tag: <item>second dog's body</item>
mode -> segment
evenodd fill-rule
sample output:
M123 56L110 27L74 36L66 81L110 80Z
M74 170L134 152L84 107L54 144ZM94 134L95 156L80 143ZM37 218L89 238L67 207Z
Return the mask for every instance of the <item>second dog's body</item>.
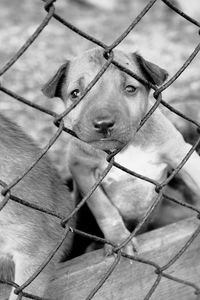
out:
M10 199L0 212L0 279L15 281L16 284L21 285L33 275L57 244L63 233L62 229L57 218L44 213L16 202ZM37 164L16 186L11 189L11 194L29 203L61 214L67 216L75 206L70 196L67 188L61 181L58 175L47 158L43 157ZM0 180L9 185L14 179L22 174L25 169L33 163L41 151L27 135L23 133L19 127L7 119L0 115ZM44 296L44 291L47 285L54 263L62 259L65 253L69 254L72 240L70 235L66 239L62 248L58 251L53 259L45 268L24 291L41 297ZM14 277L10 278L7 273L7 269L10 265L14 267L13 271ZM17 299L17 295L12 292L10 296L9 300ZM0 195L0 204L4 197ZM4 186L0 185L0 191Z

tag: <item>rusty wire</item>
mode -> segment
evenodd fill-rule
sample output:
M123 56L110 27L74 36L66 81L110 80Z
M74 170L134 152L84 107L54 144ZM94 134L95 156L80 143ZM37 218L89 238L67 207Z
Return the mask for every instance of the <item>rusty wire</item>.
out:
M11 281L1 279L0 283L4 283L14 287L19 300L24 296L30 299L44 300L44 298L29 294L23 291L25 287L29 285L34 280L53 257L65 239L69 231L73 232L96 241L109 244L113 246L113 251L116 252L116 257L107 271L95 287L91 287L91 291L86 299L92 299L119 263L121 256L134 261L151 266L155 269L156 279L143 300L149 300L154 293L163 277L175 281L180 284L186 285L192 288L197 299L199 299L200 291L200 287L193 283L183 279L172 276L166 273L169 267L178 260L200 233L200 224L188 240L176 254L164 265L160 266L154 262L138 256L131 256L123 252L123 248L137 233L147 220L163 196L167 199L194 211L197 213L198 219L200 215L200 209L172 198L163 193L163 189L174 177L180 170L195 150L200 142L200 137L188 153L170 175L161 184L152 179L136 173L120 165L113 160L117 152L109 153L107 157L108 165L87 195L82 200L76 208L67 216L62 215L38 205L30 203L12 194L12 188L20 182L30 171L55 142L63 131L76 137L75 133L64 125L63 118L78 104L93 87L112 63L121 70L154 90L154 94L155 102L153 106L140 123L138 131L159 106L162 105L174 113L195 125L200 133L200 124L182 113L167 103L162 99L162 92L172 84L188 66L193 60L200 50L200 44L198 44L181 68L164 84L159 88L151 84L146 80L140 77L124 66L115 61L113 54L113 49L124 40L127 36L154 5L158 0L151 0L127 28L111 45L107 45L103 42L84 32L55 13L54 0L41 0L45 3L43 8L47 11L47 15L35 31L9 61L5 65L0 71L0 77L18 60L37 38L53 17L59 22L81 36L101 47L105 50L104 56L107 60L99 72L86 88L84 92L78 100L61 114L58 114L45 108L35 104L19 95L6 88L0 84L0 90L21 102L29 106L53 117L53 124L59 128L41 152L37 159L31 163L27 169L23 170L21 174L14 180L9 185L0 179L0 185L3 187L2 194L4 198L0 205L0 210L4 209L9 201L13 201L52 216L60 220L60 225L65 228L61 239L42 264L27 281L20 286ZM135 229L125 241L120 245L115 245L106 239L91 235L74 228L66 227L68 222L81 208L98 186L113 166L136 177L149 182L155 186L156 196L153 203ZM176 7L168 0L162 0L162 2L173 10L178 14L199 28L200 28L200 23L184 13Z

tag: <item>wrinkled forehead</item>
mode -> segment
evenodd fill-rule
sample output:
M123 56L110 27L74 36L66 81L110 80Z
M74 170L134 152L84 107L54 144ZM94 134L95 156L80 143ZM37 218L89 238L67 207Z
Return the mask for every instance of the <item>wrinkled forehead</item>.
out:
M78 57L71 61L70 65L69 76L74 78L77 77L84 75L88 75L92 80L94 77L101 69L106 62L106 60L103 55L105 50L96 48L83 53L82 55ZM142 76L142 75L138 67L134 54L129 54L118 50L114 50L114 60L115 60L122 65L128 69L129 69L135 73L140 76ZM112 64L108 67L108 68L106 72L107 73L111 71L116 73L117 72L123 73L119 69L119 68Z

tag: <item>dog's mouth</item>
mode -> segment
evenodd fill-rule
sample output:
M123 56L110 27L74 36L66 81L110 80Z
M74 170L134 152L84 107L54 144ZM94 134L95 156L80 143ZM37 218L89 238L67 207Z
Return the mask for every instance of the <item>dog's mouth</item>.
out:
M130 134L130 130L127 130L127 128L117 128L119 129L111 132L113 133L106 131L106 133L99 133L95 131L90 129L90 127L86 126L79 126L79 124L75 124L77 125L73 127L73 129L79 139L87 143L93 147L102 150L107 151L111 151L111 152L120 150L126 145L129 143L131 137Z
M119 140L104 138L100 138L102 139L96 140L87 141L87 143L96 148L106 151L112 151L110 152L123 148L124 144L120 141Z

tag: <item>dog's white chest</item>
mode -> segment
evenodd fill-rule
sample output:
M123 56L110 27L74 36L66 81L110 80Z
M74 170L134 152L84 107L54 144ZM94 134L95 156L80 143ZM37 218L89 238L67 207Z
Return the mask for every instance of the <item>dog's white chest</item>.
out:
M152 184L129 174L115 167L113 167L103 181L102 186L105 192L111 201L118 209L123 217L128 220L131 219L137 219L141 217L145 212L151 203L155 194L155 186ZM167 165L160 162L157 153L153 151L145 151L138 147L129 146L124 152L120 153L115 157L115 161L128 169L137 173L158 181L161 181L164 177L166 173Z
M152 150L153 151L145 151L139 147L129 146L124 152L120 153L115 156L115 161L124 167L125 167L130 170L140 174L151 178L157 180L162 176L163 172L167 165L165 163L161 163L159 159L158 154ZM135 177L126 173L115 167L113 167L107 176L105 180L105 182L113 181L119 181L123 178L131 177L135 181Z

